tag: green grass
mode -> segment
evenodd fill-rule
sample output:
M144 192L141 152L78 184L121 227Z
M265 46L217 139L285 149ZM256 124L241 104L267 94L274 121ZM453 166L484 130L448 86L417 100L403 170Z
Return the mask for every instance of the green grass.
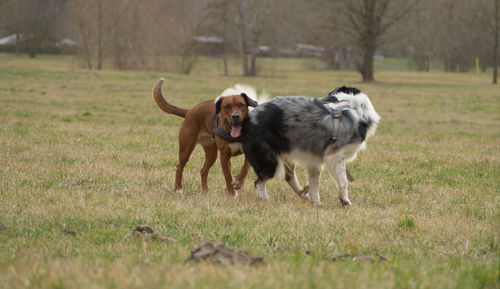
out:
M232 63L230 77L221 77L219 69L201 64L192 76L147 72L86 71L75 68L71 57L43 56L34 60L0 53L0 221L10 229L0 231L0 288L451 288L499 288L500 242L500 95L498 86L491 86L489 74L422 73L403 71L376 71L376 83L361 83L359 73L348 71L309 71L301 59L274 60L274 68L264 68L264 77L244 78L237 76L237 62ZM338 84L357 86L368 94L382 119L376 136L369 140L368 147L348 168L357 180L348 187L353 207L343 209L339 203L333 179L326 171L321 177L322 208L316 209L308 202L298 199L282 180L267 186L271 199L266 202L258 201L252 182L256 175L251 172L237 200L230 198L226 191L219 163L212 168L209 176L210 194L200 194L199 172L203 163L202 150L197 147L185 171L183 196L172 193L178 147L177 136L182 119L162 113L151 100L151 89L161 76L165 78L164 95L177 106L190 107L203 100L215 98L222 90L239 82L252 85L273 95L296 95L323 96ZM184 264L192 248L204 241L217 242L264 257L267 265L260 267L220 267ZM128 237L137 224L148 224L161 234L176 238L176 243L146 242ZM389 258L386 262L330 261L325 257L333 253L356 253L373 256L379 253ZM243 160L240 156L232 162L238 169ZM76 231L76 236L61 233L63 229ZM304 171L299 169L299 179L305 183Z

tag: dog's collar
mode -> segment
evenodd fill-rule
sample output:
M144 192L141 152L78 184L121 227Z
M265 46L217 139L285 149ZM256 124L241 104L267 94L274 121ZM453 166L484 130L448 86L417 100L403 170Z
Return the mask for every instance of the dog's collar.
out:
M220 127L218 125L218 118L217 118L214 124L213 133L226 140L232 142L242 142L241 137L233 138L230 134L230 133L224 130Z

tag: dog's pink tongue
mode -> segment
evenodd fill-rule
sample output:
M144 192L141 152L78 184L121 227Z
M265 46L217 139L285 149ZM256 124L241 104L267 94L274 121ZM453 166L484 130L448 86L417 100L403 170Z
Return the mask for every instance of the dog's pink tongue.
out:
M239 125L233 125L231 129L231 136L234 138L236 138L240 136L241 130L241 126Z

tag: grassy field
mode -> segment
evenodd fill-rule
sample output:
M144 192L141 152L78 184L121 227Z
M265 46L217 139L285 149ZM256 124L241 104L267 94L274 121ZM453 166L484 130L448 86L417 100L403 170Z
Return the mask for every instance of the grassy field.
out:
M220 77L220 73L205 73L200 69L192 76L147 72L84 71L74 68L71 58L43 56L33 60L0 53L0 224L0 270L0 288L500 288L500 88L490 84L490 75L377 71L375 83L364 84L356 72L308 71L299 66L282 70L279 62L275 63L275 77L240 78L236 76ZM352 208L341 208L333 179L325 170L322 177L320 194L324 205L319 209L300 199L281 181L268 185L269 201L259 201L252 184L255 175L251 172L237 200L228 197L218 161L209 174L210 194L200 194L199 172L203 163L202 150L197 148L186 168L184 178L184 196L172 193L177 155L177 135L182 119L162 113L151 101L151 89L161 76L165 78L163 93L173 103L181 107L190 107L203 100L215 98L223 89L238 83L247 83L275 95L294 95L323 96L336 86L343 84L356 86L368 94L382 119L376 136L370 139L367 150L348 166L356 180L349 188ZM219 242L264 258L265 266L221 266L184 264L191 250L204 241ZM174 238L177 242L169 243L130 238L130 233L138 224L148 224L159 233ZM387 257L386 261L373 263L351 259L332 261L326 257L335 252ZM300 180L305 183L304 172L299 170ZM232 162L239 169L241 157Z

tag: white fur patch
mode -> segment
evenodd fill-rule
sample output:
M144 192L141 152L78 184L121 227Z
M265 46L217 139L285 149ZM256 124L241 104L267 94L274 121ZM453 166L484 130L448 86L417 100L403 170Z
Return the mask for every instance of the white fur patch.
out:
M236 84L232 87L230 87L226 89L215 99L215 103L223 97L233 95L239 95L242 93L244 93L249 97L254 100L259 104L269 100L270 96L267 92L263 91L259 94L258 95L256 89L251 86L247 85L240 84ZM250 106L249 109L253 109Z
M229 143L229 146L231 150L231 153L242 152L242 143L236 142L234 143Z
M342 147L338 150L333 153L334 154L326 155L323 162L328 163L334 163L338 160L340 159L344 159L347 161L351 161L355 159L359 151L365 149L366 145L365 141L364 143L353 144L349 144Z
M294 163L298 162L302 164L306 167L319 167L322 165L323 161L320 157L309 152L295 149L288 153L281 154L280 157L285 159Z
M356 111L356 112L362 120L371 122L372 124L369 129L367 133L367 138L375 134L376 129L377 125L381 118L375 110L371 102L367 96L363 93L353 94L348 94L340 92L335 95L339 101L345 100L350 102L352 109Z

